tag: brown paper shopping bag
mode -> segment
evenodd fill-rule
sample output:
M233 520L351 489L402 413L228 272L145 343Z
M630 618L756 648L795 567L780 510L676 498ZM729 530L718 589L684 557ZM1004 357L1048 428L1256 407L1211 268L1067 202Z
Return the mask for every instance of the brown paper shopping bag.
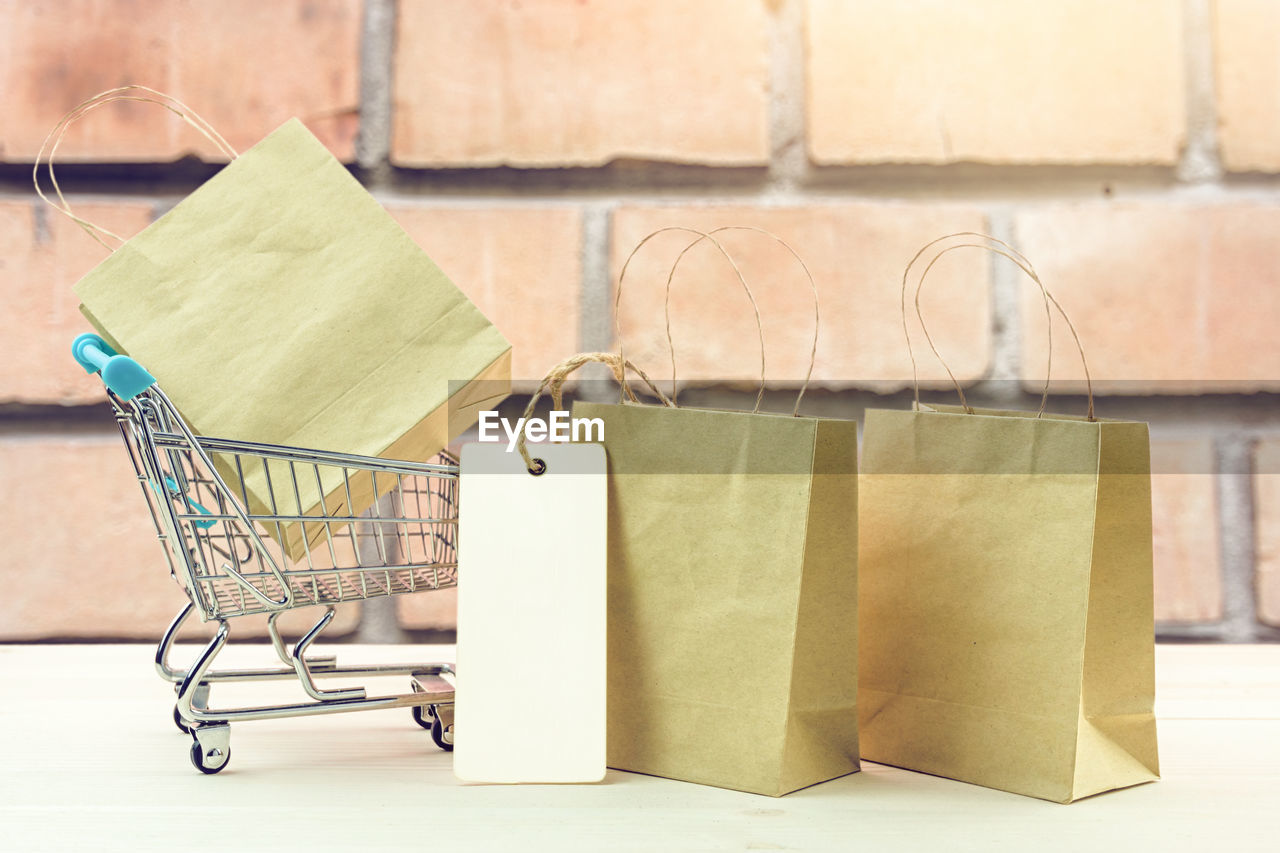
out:
M861 464L859 673L862 756L870 760L1060 802L1158 779L1153 673L1152 541L1148 428L1145 423L1096 419L1090 386L1088 415L1078 418L1031 412L978 410L967 405L959 385L962 406L920 406L911 411L868 411ZM985 247L1015 260L1041 287L1047 303L1061 310L1026 261L1005 244L987 238L942 249Z
M299 120L291 120L239 157L184 105L142 87L124 87L87 100L54 129L59 135L85 112L118 99L159 103L191 123L232 157L227 166L148 228L126 241L75 286L86 318L111 345L145 365L197 433L281 445L414 460L428 459L505 395L510 379L510 344ZM287 466L236 470L215 455L220 474L246 498L252 512L304 516L355 516L394 485L394 478L342 477L335 467L321 483L301 480L295 493ZM324 533L324 524L306 522L268 528L295 560ZM115 235L77 219L104 245ZM71 214L59 190L59 209Z
M575 403L573 416L601 420L609 465L607 763L616 768L775 796L857 770L856 687L856 423L804 417L779 414L752 412L702 410L675 406L673 397L663 405Z

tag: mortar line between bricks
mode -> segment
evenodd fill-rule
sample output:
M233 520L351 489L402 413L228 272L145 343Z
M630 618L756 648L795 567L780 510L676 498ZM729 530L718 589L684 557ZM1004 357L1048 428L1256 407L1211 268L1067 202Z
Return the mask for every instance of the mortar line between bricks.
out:
M356 163L365 173L365 184L380 183L388 178L392 125L392 95L394 52L395 0L364 0L360 49L359 128L355 148Z
M775 183L758 177L747 180L714 166L694 167L657 163L635 169L635 174L605 166L598 170L544 169L513 175L496 173L489 170L398 173L392 181L377 189L381 197L409 202L422 199L451 203L492 204L495 200L525 203L606 201L651 204L730 201L772 206L831 205L854 201L879 202L913 202L962 205L989 202L1026 205L1088 200L1118 202L1228 203L1280 201L1280 175L1231 175L1218 184L1190 186L1167 177L1155 180L1142 176L1142 166L1132 171L1099 171L1091 167L1046 167L1052 174L1042 174L1039 166L1026 173L1018 168L906 167L901 176L886 176L880 169L861 169L852 174L810 177L803 183L783 190Z
M356 162L360 169L362 183L371 188L385 184L390 179L390 154L395 8L395 0L364 0L360 45L359 128L355 148ZM377 643L396 643L405 641L406 636L400 626L395 599L370 599L362 604L356 635L360 642Z
M808 168L805 106L806 98L804 27L805 11L799 0L780 0L769 14L769 78L768 123L770 155L769 178L766 195L789 196L808 178Z
M581 352L607 351L612 349L614 336L612 294L610 265L612 210L608 205L596 204L584 207L582 216L581 277L580 283L581 311L578 345ZM584 365L580 375L587 380L579 389L580 398L589 401L608 402L613 400L606 383L599 381L610 376L604 365Z
M1229 642L1250 642L1260 638L1256 604L1252 453L1254 441L1237 433L1223 433L1214 440L1214 454L1218 474L1216 482L1218 523L1223 592L1222 638Z
M360 620L356 632L357 642L373 644L397 644L405 642L408 638L399 623L398 609L398 596L383 596L367 599L361 602Z
M1221 183L1192 185L1174 184L1126 187L1108 177L1079 177L1039 184L1033 179L1013 177L981 179L942 174L860 183L813 184L785 191L757 182L745 187L731 179L671 186L637 180L634 185L618 186L609 175L601 175L584 182L562 176L554 169L538 171L531 187L522 180L489 184L492 175L481 171L470 177L450 176L448 182L407 185L395 175L384 178L378 168L357 173L379 202L467 207L523 207L601 203L662 205L671 204L738 204L765 207L824 207L850 203L927 204L970 206L987 203L1026 206L1087 201L1202 205L1262 203L1280 205L1280 176L1231 176ZM82 203L149 202L166 209L198 188L204 181L143 177L133 184L107 185L93 178L76 178L70 198ZM0 201L34 201L28 168L22 178L0 166ZM107 167L115 176L110 181L121 180L115 166ZM424 171L423 178L438 174Z
M32 219L33 227L32 240L34 245L41 246L48 244L52 238L49 217L53 212L49 206L33 197L32 202Z
M1156 621L1155 626L1155 635L1161 642L1221 642L1222 627L1220 622L1191 623L1177 622L1164 622Z
M579 350L585 352L606 350L612 343L611 307L609 303L610 276L609 265L609 253L611 214L607 206L591 205L583 208L582 217L580 271L581 312L578 339Z
M989 377L999 381L1015 380L1019 378L1021 365L1021 327L1019 289L1023 284L1019 279L1021 272L1013 263L998 255L990 254L989 258L991 274L992 325L992 354ZM990 235L1015 247L1018 245L1012 212L1002 207L987 212L988 227Z
M1221 179L1223 172L1217 138L1218 115L1215 90L1211 0L1183 0L1184 69L1186 90L1186 136L1177 169L1178 179L1191 184L1213 183Z

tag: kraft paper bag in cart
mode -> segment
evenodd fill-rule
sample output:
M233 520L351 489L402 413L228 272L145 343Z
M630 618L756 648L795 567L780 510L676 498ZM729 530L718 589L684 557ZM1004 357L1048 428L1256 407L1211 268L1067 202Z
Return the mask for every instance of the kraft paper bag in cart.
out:
M196 433L280 445L415 460L430 458L508 392L511 345L300 121L292 119L239 157L185 106L143 87L126 87L91 99L65 118L58 131L90 109L119 99L158 102L194 125L233 158L226 167L142 232L127 240L75 286L85 317L113 347L147 365ZM260 515L355 516L395 485L394 477L371 478L330 468L317 483L301 478L296 493L285 461L240 471L215 455L220 474ZM299 559L324 533L323 523L268 525L290 559ZM108 232L83 223L105 246Z
M968 407L958 382L962 406L919 406L913 411L869 411L866 416L862 461L860 533L860 715L863 758L1062 803L1158 778L1154 696L1151 498L1148 426L1143 422L1095 419L1090 382L1088 414L1078 418L1037 412L991 411ZM992 250L1013 259L1040 285L1028 262L998 241ZM1046 306L1063 310L1041 284ZM989 245L965 242L939 252Z
M574 403L573 416L602 420L609 472L607 758L610 767L774 796L859 770L856 713L856 423L758 412L723 411L675 407L674 398L669 405Z

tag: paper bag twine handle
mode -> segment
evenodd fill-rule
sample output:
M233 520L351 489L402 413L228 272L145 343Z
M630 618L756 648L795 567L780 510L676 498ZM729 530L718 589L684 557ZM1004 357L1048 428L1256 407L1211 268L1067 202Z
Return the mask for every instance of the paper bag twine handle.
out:
M673 405L641 369L632 363L624 362L620 354L595 352L576 355L561 362L550 369L532 396L523 414L524 419L531 417L538 401L544 392L550 393L554 410L561 410L563 386L570 375L587 363L603 363L611 368L615 381L619 382L625 396L638 403L636 396L624 382L624 366L634 372L662 404L669 406ZM516 447L525 462L530 474L537 476L546 472L546 465L543 460L532 458L527 449L525 432L521 430Z
M35 190L40 198L76 223L90 236L110 251L115 251L104 237L124 243L125 238L81 218L74 214L57 181L54 169L55 156L68 128L86 114L106 104L118 101L132 101L155 104L169 110L195 129L231 159L236 159L237 153L211 125L183 103L172 97L142 85L127 85L105 91L82 102L62 117L46 137L37 153L32 173ZM47 155L48 177L58 202L49 198L40 187L39 174L40 165Z
M704 239L710 241L729 263L753 308L757 329L760 352L760 384L753 413L759 411L765 388L765 352L762 322L758 305L735 260L725 249L722 244L709 234L696 229L680 226L667 226L653 231L639 241L625 260L620 272L614 301L615 329L618 340L619 360L624 369L621 384L625 393L627 388L625 368L629 363L625 358L620 318L620 305L626 274L631 263L640 251L648 242L661 234L669 232L681 232L697 235L697 239L685 251ZM672 395L672 406L675 398L675 356L673 346L671 352L673 368ZM671 279L676 269L674 263L667 281L667 299L669 305ZM670 333L668 324L668 339L670 344Z
M758 304L736 261L713 235L727 230L747 230L768 236L788 250L797 261L808 278L814 296L815 316L814 340L811 348L809 370L797 396L792 415L798 415L799 406L811 378L815 363L819 326L819 308L816 284L810 271L798 254L789 244L770 232L753 226L722 226L707 232L680 226L669 226L652 231L635 246L623 264L615 294L615 328L619 343L619 356L624 355L620 317L620 306L623 284L629 265L645 244L661 233L676 231L697 235L695 239L680 252L669 271L665 288L664 307L665 326L672 366L672 386L671 405L676 405L678 398L677 371L673 336L671 332L670 311L671 288L678 267L685 255L703 240L711 242L729 263L752 306L756 322L760 351L760 382L752 413L759 412L766 386L766 363L763 327ZM622 384L626 386L625 369ZM624 360L624 368L631 363Z
M799 408L815 367L820 325L820 308L818 291L814 277L806 264L793 247L776 235L764 229L753 226L731 226L718 227L708 232L710 236L728 230L739 230L757 233L770 238L787 250L796 261L806 276L813 296L814 308L814 331L807 374L798 392L792 415L799 416ZM699 237L687 246L677 257L668 276L666 287L665 311L666 331L672 363L672 400L674 405L677 400L675 353L670 320L670 291L676 270L684 256L705 238ZM763 369L762 363L762 384L757 399L755 411L758 411L764 388Z
M920 249L907 265L903 273L901 296L902 325L913 370L914 408L917 412L920 407L920 391L918 369L907 321L906 296L910 270L930 248L941 242L959 237L971 237L997 244L993 246L983 243L962 243L939 250L923 270L917 283L914 298L915 311L922 330L933 353L948 374L959 395L962 406L968 414L973 414L973 409L968 404L960 384L940 353L927 328L921 308L920 298L925 278L936 263L949 252L964 248L983 249L1010 259L1039 287L1044 300L1047 323L1048 351L1045 383L1042 390L1042 398L1036 417L1042 417L1047 405L1052 364L1052 323L1051 304L1066 323L1079 353L1085 374L1088 401L1087 420L1096 421L1091 375L1080 337L1065 310L1044 284L1028 260L1017 250L1008 244L992 236L976 232L958 232L935 239Z

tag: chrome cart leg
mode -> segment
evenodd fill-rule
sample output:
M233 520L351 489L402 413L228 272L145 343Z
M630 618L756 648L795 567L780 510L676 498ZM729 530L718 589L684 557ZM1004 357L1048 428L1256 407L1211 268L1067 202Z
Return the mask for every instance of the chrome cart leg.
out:
M188 673L171 667L168 660L175 638L195 608L192 603L188 603L174 618L166 630L156 649L155 664L157 671L161 678L174 684L176 692ZM193 695L193 705L199 709L207 706L210 687L207 682L201 682L196 685ZM176 727L185 734L190 734L192 729L181 713L176 703L173 709L173 720Z
M331 690L323 690L318 687L310 671L308 662L304 656L307 648L332 620L335 615L335 609L328 606L324 615L296 645L291 656L293 666L304 689L310 697L318 701L349 700L360 700L366 698L365 688L354 688Z
M230 725L224 721L206 721L198 719L207 714L207 708L202 705L208 699L209 685L204 679L215 658L225 645L229 635L229 626L225 620L220 620L218 629L193 666L186 674L179 687L176 712L180 720L193 720L194 724L188 727L193 739L190 755L193 765L202 772L208 774L216 773L225 768L230 758ZM192 707L199 697L202 701L200 706Z
M273 648L280 661L286 665L292 666L285 643L279 632L277 621L283 611L279 611L268 614L267 625L268 631Z
M207 711L211 686L207 681L201 681L194 688L191 705L193 709L200 711ZM192 726L183 718L176 702L173 711L173 716L176 727L183 733L188 734L192 733Z
M188 603L170 623L156 649L155 664L158 673L162 679L176 684L182 681L186 674L184 671L173 669L168 662L169 654L174 641L180 629L194 610L194 604Z
M225 647L229 634L229 624L224 620L219 620L218 630L202 652L191 669L186 672L182 681L178 688L178 706L183 718L198 721L206 709L202 707L193 708L200 686L208 687L206 676L217 654ZM203 698L207 700L207 688Z
M294 663L289 653L285 642L279 631L277 621L284 611L278 611L268 615L267 626L274 651L281 662L292 668ZM336 656L309 657L306 662L310 669L324 670L333 668L336 664Z

